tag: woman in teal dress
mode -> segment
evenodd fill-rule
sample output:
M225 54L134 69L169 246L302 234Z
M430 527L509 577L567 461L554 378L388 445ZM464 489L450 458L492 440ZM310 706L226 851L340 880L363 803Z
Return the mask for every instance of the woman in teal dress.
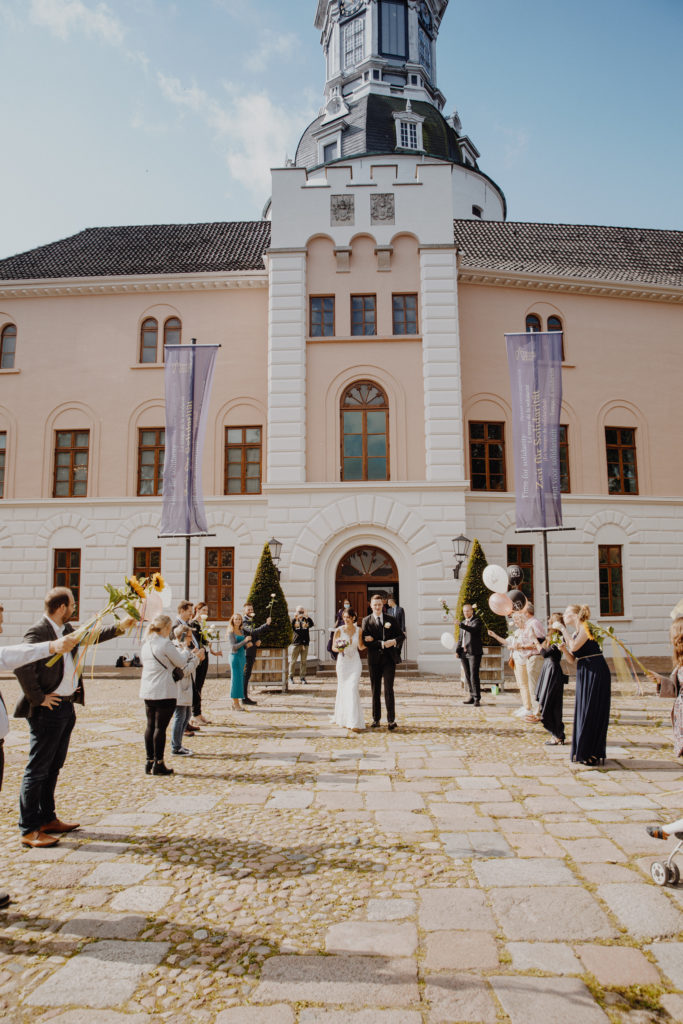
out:
M231 673L231 690L232 706L234 711L244 712L245 708L241 703L244 696L244 671L246 656L246 648L251 647L252 643L251 636L245 633L243 629L243 616L236 612L230 619L227 626L227 639L230 646L229 657Z
M606 739L609 721L611 698L611 673L598 643L590 634L588 627L591 609L585 606L568 606L563 616L566 626L561 628L565 642L561 648L570 663L577 663L575 709L571 751L571 760L591 766L604 762L606 754ZM576 631L570 637L567 627Z

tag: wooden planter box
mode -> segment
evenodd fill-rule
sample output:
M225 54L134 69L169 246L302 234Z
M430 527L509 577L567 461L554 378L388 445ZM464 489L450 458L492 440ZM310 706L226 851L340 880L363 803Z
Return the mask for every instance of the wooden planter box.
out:
M496 646L484 646L480 670L480 681L482 693L490 689L491 685L497 685L502 693L505 687L505 663L509 655L506 647ZM468 691L464 670L461 666L461 673L460 678L463 691Z
M262 647L258 650L251 677L250 684L265 686L281 687L283 692L288 692L288 654L287 649L273 649Z

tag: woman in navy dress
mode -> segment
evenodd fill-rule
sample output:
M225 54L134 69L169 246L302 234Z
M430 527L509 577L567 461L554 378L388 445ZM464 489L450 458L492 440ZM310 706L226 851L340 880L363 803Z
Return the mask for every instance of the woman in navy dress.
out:
M587 626L591 610L585 606L570 606L565 610L563 618L566 625L562 630L565 641L561 648L568 661L577 664L575 709L571 751L571 760L591 766L603 763L606 755L606 739L609 721L611 696L611 673L597 641L591 636ZM569 635L568 629L574 630L573 635Z
M565 743L565 731L563 721L563 703L564 687L568 681L568 677L563 671L561 665L563 654L562 650L550 641L550 636L559 629L563 621L560 613L554 613L550 618L548 624L548 635L543 644L537 642L537 649L545 660L539 677L535 693L535 698L539 706L539 714L544 728L551 733L551 738L545 741L545 745L560 745Z

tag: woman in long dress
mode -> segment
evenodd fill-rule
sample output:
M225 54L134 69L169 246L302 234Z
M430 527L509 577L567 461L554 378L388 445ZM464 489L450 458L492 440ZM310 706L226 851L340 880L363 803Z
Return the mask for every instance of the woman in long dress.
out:
M563 615L565 626L561 628L565 642L561 648L568 661L577 664L575 711L570 760L591 766L604 762L606 754L606 739L609 721L611 697L611 673L598 643L590 634L587 624L590 617L590 609L585 606L568 606ZM569 635L568 629L574 630L573 635Z
M227 629L227 638L229 646L229 658L231 673L231 687L232 711L245 712L245 708L241 703L244 697L244 669L246 657L246 648L252 646L252 639L243 626L243 616L239 613L234 613L228 622Z
M563 701L564 687L568 681L568 676L562 671L561 662L564 653L557 645L551 642L550 638L562 622L562 615L555 613L549 618L546 639L542 644L537 642L537 650L545 660L539 677L535 693L535 698L539 706L539 715L544 728L551 734L551 738L545 741L545 745L560 745L565 743L565 731L563 721Z
M364 730L365 726L359 691L362 665L359 651L365 649L360 630L356 625L356 615L350 610L344 610L342 616L342 625L335 630L332 648L338 655L336 661L337 689L334 714L331 720L333 724L357 732Z
M665 698L674 698L671 714L673 730L673 743L675 756L679 758L683 757L683 617L675 619L671 627L670 636L673 652L673 671L669 677L650 672L649 674L657 685L659 696Z

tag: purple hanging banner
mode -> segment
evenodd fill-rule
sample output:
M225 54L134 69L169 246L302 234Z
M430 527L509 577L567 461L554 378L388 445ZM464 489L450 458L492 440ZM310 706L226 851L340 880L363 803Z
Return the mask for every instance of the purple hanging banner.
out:
M165 452L163 487L163 505L160 534L170 536L191 536L208 534L208 526L203 503L202 482L202 456L210 393L218 345L165 345L165 389L166 411Z
M515 462L516 528L537 529L562 526L559 435L562 394L562 332L545 333L505 334L511 385Z

